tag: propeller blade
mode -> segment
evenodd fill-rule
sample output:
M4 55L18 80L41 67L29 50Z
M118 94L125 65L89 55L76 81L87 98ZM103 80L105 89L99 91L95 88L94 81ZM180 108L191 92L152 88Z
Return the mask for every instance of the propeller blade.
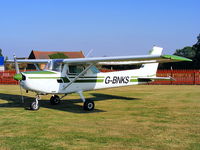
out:
M17 62L16 56L14 54L14 62L15 66L16 74L20 74L19 66ZM20 91L21 95L22 103L24 103L24 99L22 91L22 86L21 88L20 80L18 80L18 83L20 87Z
M17 62L16 56L14 54L14 61L16 73L19 74L20 73L19 66Z

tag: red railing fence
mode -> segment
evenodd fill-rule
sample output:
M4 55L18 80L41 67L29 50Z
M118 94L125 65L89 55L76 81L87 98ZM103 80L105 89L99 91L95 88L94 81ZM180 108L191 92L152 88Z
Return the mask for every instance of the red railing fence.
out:
M18 84L18 81L14 80L13 77L16 73L16 71L10 70L8 71L0 71L0 84Z
M157 72L157 76L162 77L168 77L170 76L176 80L174 81L155 81L148 84L154 85L158 85L156 84L163 85L182 85L196 85L200 84L200 70L158 70ZM0 71L0 84L18 84L18 82L13 79L14 74L15 76L16 71L10 70L12 71ZM110 72L110 70L101 70L104 72Z
M166 84L179 85L183 84L184 85L195 85L200 84L200 70L158 70L157 72L157 76L163 77L167 77L170 76L176 80L174 81L156 81L152 83L149 84Z

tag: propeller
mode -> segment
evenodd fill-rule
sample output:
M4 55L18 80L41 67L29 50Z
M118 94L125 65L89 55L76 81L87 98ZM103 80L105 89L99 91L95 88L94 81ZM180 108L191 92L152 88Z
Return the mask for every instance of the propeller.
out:
M21 95L22 103L24 103L24 99L22 91L22 88L20 82L22 79L22 74L20 73L19 66L17 62L16 56L14 54L14 61L16 73L14 77L15 80L18 80L18 83L20 87L20 91Z
M20 74L19 66L18 65L17 60L15 55L14 54L14 59L15 69L17 74Z

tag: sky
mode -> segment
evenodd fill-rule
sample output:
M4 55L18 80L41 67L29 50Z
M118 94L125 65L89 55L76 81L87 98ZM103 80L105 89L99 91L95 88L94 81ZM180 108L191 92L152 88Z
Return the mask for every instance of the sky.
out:
M78 51L82 50L86 55L89 51L93 50L89 57L102 56L112 56L135 55L140 55L147 54L150 49L155 45L163 47L165 54L173 54L176 49L180 49L186 46L191 46L197 42L197 37L200 32L200 21L199 16L200 0L0 0L0 47L3 51L3 55L12 58L14 53L19 57L26 57L30 54L31 50L54 51Z

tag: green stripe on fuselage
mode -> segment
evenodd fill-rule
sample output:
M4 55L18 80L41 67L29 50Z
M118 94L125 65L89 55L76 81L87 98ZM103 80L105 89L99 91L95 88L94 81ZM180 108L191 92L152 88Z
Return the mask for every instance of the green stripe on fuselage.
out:
M144 77L153 77L157 75L155 74L153 75L141 76L131 76L131 78L135 78Z
M80 76L82 77L78 77L82 79L83 78L91 78L94 79L92 78L96 79L99 78L104 79L106 77L102 76ZM76 77L74 76L69 76L69 78L73 78L72 79Z
M64 77L29 77L29 79L63 79L64 83L69 82L70 82L68 78Z
M30 79L62 79L59 77L27 77Z
M26 74L57 74L55 72L47 71L29 71L25 72L22 73Z
M138 79L130 79L130 82L138 82Z
M29 77L29 79L63 79L64 83L66 83L70 82L68 78L64 77ZM92 83L97 82L102 82L105 80L103 79L99 79L95 78L97 79L80 79L82 80L79 79L75 81L75 83L79 83L92 82Z
M86 79L88 80L76 80L75 83L85 83L87 82L92 83L90 82L94 83L99 82L97 83L101 83L105 80L102 79L90 80Z

